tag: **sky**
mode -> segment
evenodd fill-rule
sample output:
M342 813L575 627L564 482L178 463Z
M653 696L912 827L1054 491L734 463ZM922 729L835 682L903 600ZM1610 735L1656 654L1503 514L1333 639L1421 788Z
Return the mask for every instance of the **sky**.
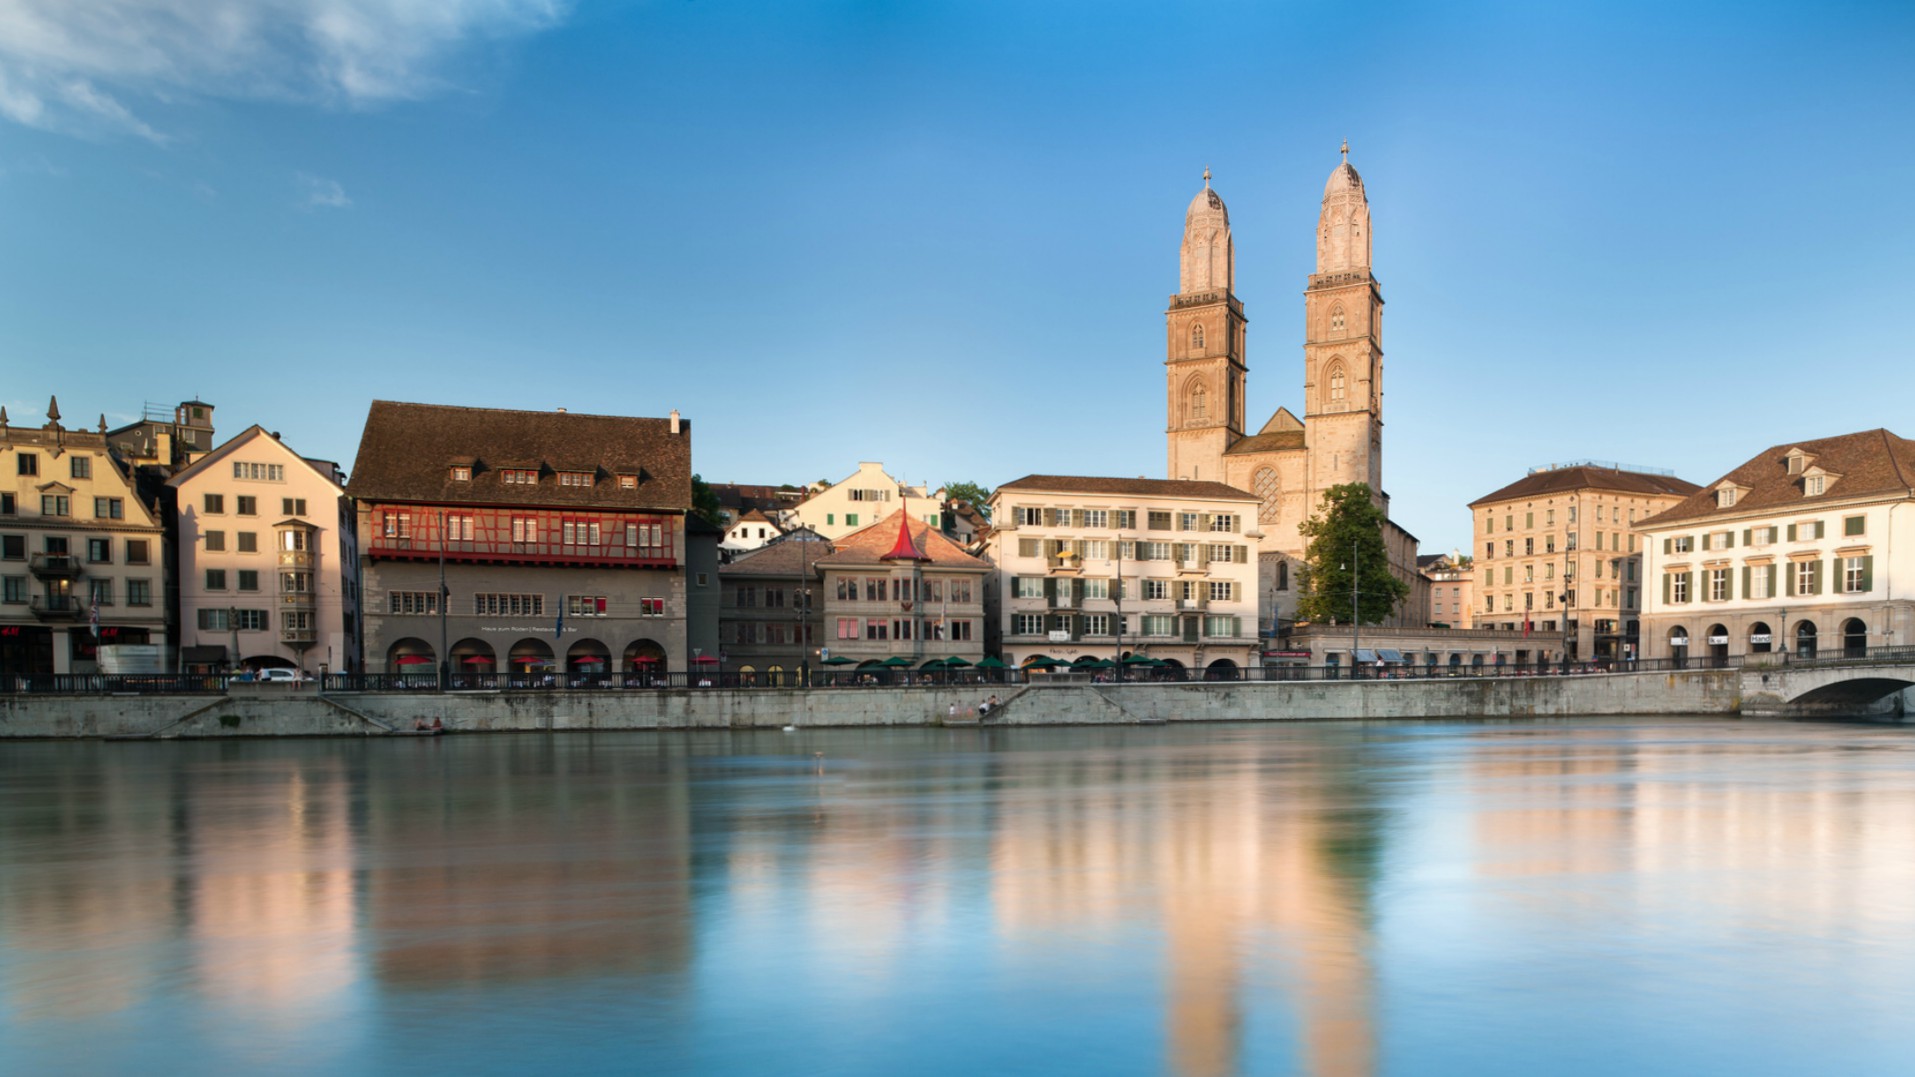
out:
M1771 444L1884 426L1910 436L1915 383L1915 4L789 2L706 0L0 0L0 397L15 424L40 423L54 393L68 422L131 421L147 402L211 401L223 435L259 422L305 454L351 463L371 399L660 416L675 408L694 424L694 468L714 482L839 480L874 459L905 481L1001 483L1029 473L1164 476L1164 308L1176 286L1183 213L1208 166L1231 215L1249 334L1249 423L1301 402L1302 304L1323 184L1346 137L1373 206L1374 268L1386 298L1384 478L1396 519L1435 553L1470 544L1469 502L1547 463L1591 459L1662 468L1707 483Z

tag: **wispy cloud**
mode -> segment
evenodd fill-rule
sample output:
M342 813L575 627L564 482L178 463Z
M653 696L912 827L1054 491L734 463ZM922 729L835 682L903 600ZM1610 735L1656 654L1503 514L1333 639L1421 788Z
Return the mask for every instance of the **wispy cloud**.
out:
M321 209L340 209L349 207L353 204L340 183L334 180L299 172L297 176L300 190L299 208L309 212Z
M446 88L441 68L461 48L475 41L536 32L562 20L572 0L0 0L0 115L22 125L69 132L129 134L162 144L169 138L135 111L184 97L266 99L360 109L425 96Z

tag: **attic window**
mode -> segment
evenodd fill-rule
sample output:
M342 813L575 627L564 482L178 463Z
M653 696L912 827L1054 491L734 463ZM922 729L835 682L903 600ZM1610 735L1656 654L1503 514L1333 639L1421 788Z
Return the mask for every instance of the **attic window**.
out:
M618 485L621 490L635 490L637 485L637 475L618 475Z
M1726 486L1718 489L1718 507L1723 508L1734 507L1737 497L1737 488L1730 486Z
M536 470L507 468L501 470L501 482L510 485L535 485L538 480L538 474Z
M471 479L472 471L471 466L453 466L450 470L450 477L452 481L459 482L469 482Z
M1804 485L1805 496L1821 496L1826 490L1826 476L1821 474L1805 476Z
M588 487L593 485L593 477L591 472L569 471L560 471L558 475L559 486L567 486Z
M1806 454L1798 450L1788 454L1787 461L1787 473L1792 476L1802 474L1808 459Z

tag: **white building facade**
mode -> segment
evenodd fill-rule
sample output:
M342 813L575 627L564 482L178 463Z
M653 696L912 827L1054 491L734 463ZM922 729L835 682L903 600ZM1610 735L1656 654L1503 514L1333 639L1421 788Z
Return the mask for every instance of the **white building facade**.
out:
M223 669L293 667L315 675L324 667L333 671L358 670L360 653L358 559L354 515L343 489L344 476L335 463L305 459L256 424L218 447L169 480L178 501L177 551L180 582L181 637L188 666Z
M1212 670L1221 675L1258 661L1257 497L1217 482L1033 475L1000 486L993 496L989 558L997 567L1002 659L1018 666L1042 655L1066 663L1085 656L1111 658L1130 653L1163 660L1185 670Z
M1668 510L1641 523L1645 590L1643 645L1645 657L1704 666L1783 652L1799 659L1865 655L1871 648L1915 646L1915 444L1882 429L1773 447Z
M942 500L923 486L910 486L889 475L879 462L861 462L856 472L841 481L819 488L794 507L783 522L788 527L807 527L824 538L835 541L871 525L901 509L912 519L941 530L945 528Z

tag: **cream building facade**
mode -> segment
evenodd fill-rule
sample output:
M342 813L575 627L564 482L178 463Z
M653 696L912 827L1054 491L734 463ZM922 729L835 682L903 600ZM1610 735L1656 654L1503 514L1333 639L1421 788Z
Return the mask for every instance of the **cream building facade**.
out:
M781 522L788 527L802 526L827 539L838 540L869 526L901 509L913 519L943 530L945 525L942 501L938 493L907 484L887 474L881 462L861 462L853 474L838 482L818 487L790 511Z
M1869 649L1915 645L1915 527L1915 443L1881 429L1774 446L1665 511L1642 522L1636 531L1644 549L1644 650L1647 657L1701 664L1786 652L1799 658L1858 655Z
M1115 658L1120 651L1171 661L1189 671L1216 667L1220 672L1258 662L1258 567L1255 553L1264 535L1256 528L1256 497L1218 482L1033 475L1000 486L991 498L992 522L987 557L997 568L1003 660L1015 666L1041 654L1065 663L1082 656Z
M1256 495L1261 591L1275 607L1266 613L1289 620L1299 598L1297 570L1306 548L1298 527L1318 510L1325 492L1339 484L1368 483L1380 509L1389 510L1382 483L1383 371L1381 287L1371 270L1370 210L1362 178L1347 161L1347 156L1327 180L1318 222L1316 268L1306 287L1302 417L1281 407L1252 434L1245 425L1247 318L1234 289L1234 242L1226 205L1208 181L1188 207L1180 256L1179 290L1166 311L1167 343L1166 375L1168 473L1172 480L1219 482ZM1416 568L1416 537L1392 522L1384 532L1392 571L1413 589L1391 624L1422 625L1428 621L1428 582Z
M181 637L194 664L217 668L291 666L310 674L359 668L359 569L354 512L343 491L345 477L335 462L306 459L255 424L169 479L177 503L177 561L180 578Z
M1472 502L1477 609L1475 627L1528 632L1524 660L1640 658L1639 633L1645 575L1634 525L1689 498L1699 487L1670 473L1592 463L1577 463L1534 469L1521 479Z
M63 427L57 399L52 399L44 426L16 428L0 407L0 676L102 672L100 645L157 647L154 664L164 666L172 642L166 615L165 531L158 507L140 495L132 469L110 450L103 415L96 431Z

